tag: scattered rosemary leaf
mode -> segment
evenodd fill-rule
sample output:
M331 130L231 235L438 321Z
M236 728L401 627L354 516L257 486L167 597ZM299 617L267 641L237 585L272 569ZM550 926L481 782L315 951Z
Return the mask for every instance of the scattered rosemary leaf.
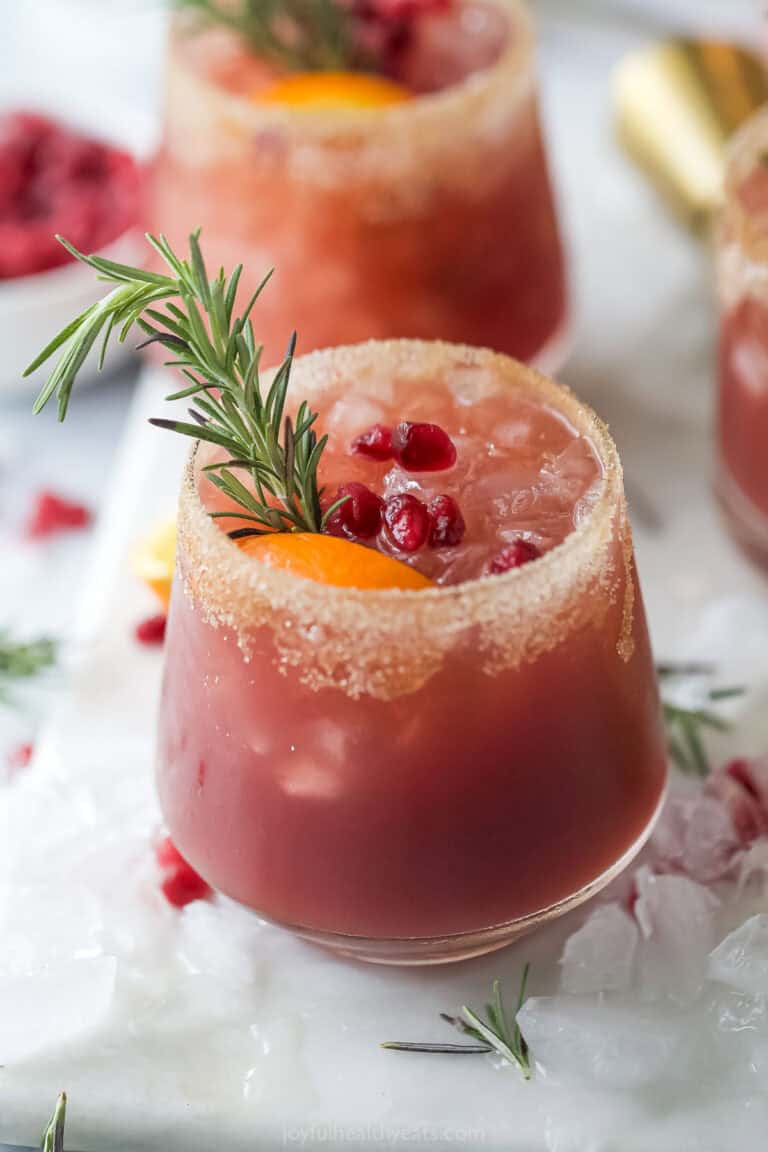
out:
M510 1025L505 1009L500 981L493 981L490 1001L485 1006L486 1019L465 1004L457 1017L441 1013L441 1018L459 1031L475 1040L474 1044L392 1041L383 1042L381 1047L391 1050L411 1052L457 1054L486 1054L494 1052L518 1068L527 1081L532 1075L529 1050L516 1022L516 1017L524 1003L530 966L526 962L521 979L515 1009L515 1023Z

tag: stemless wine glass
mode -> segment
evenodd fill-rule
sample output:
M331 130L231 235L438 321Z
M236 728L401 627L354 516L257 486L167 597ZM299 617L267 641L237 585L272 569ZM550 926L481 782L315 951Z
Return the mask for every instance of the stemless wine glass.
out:
M546 407L554 424L587 441L598 476L589 500L578 505L566 538L537 560L509 572L416 591L332 587L266 566L237 546L209 513L213 490L202 469L210 449L198 446L188 463L180 499L178 564L169 619L159 747L159 794L171 834L186 858L213 886L297 934L365 960L412 964L455 960L498 948L522 931L574 907L600 889L636 854L650 830L665 787L666 763L653 664L635 572L619 459L605 426L570 393L503 355L452 345L393 340L313 353L296 361L290 389L320 410L330 389L364 409L395 380L414 406L442 380L475 414L483 397L510 397L510 409ZM481 481L493 456L464 461Z
M278 270L260 309L260 330L269 363L281 356L291 329L298 328L303 350L373 338L400 337L440 338L496 348L551 371L560 365L566 319L565 268L538 113L532 29L528 15L518 0L454 0L445 13L433 13L429 20L449 22L440 45L451 44L449 74L433 78L448 85L429 92L429 59L420 62L419 53L431 53L436 38L413 46L405 71L417 91L414 100L375 108L310 108L259 102L259 94L274 75L230 33L176 17L169 40L163 145L157 163L150 210L151 222L179 244L200 224L212 263Z
M736 136L730 146L726 177L726 200L720 224L718 263L721 324L719 375L718 493L729 523L739 539L759 562L768 566L768 351L768 109L754 117Z

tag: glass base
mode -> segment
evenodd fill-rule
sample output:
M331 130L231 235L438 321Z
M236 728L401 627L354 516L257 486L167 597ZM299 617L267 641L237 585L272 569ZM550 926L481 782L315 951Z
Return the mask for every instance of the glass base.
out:
M536 353L530 361L530 366L543 375L555 378L565 365L571 351L573 334L570 313L566 311L560 324L554 332Z
M637 855L649 837L658 818L665 799L665 792L643 832L618 861L589 884L561 901L542 910L494 927L441 937L423 938L373 939L313 930L289 925L282 925L302 938L345 957L370 963L409 966L444 964L465 960L501 949L532 930L574 909L595 895L620 874Z
M728 527L738 544L742 547L752 560L764 569L768 569L768 517L755 506L738 485L721 459L719 465L715 488L716 495Z

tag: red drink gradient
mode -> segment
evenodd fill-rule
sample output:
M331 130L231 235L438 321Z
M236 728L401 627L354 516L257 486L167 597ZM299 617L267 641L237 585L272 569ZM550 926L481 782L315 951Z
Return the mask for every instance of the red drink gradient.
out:
M726 205L721 223L719 254L719 276L721 307L719 398L719 494L736 534L757 559L768 565L768 325L768 124L768 115L761 113L738 134L731 147L726 187Z
M423 16L426 25L401 63L402 77L418 95L412 101L381 108L335 111L260 104L259 96L275 75L222 30L192 33L177 20L169 46L164 142L157 164L151 213L154 224L178 244L199 224L212 264L278 269L260 308L260 334L266 343L266 363L280 358L292 328L298 328L304 349L389 337L440 338L494 348L553 369L566 319L565 267L538 114L531 27L517 0L486 0Z
M503 356L452 346L390 341L304 357L296 362L292 390L337 420L326 463L329 477L341 468L349 435L367 404L391 418L424 418L423 405L456 441L460 455L453 473L427 480L456 495L468 514L460 568L434 570L447 584L414 592L330 588L265 567L230 541L206 512L214 503L195 459L184 482L180 509L179 566L172 599L160 730L159 791L170 832L182 853L212 886L302 934L367 959L412 963L456 959L498 947L524 928L579 902L606 882L641 845L661 800L666 771L655 678L635 574L618 457L605 429L573 396ZM502 541L515 532L540 543L544 556L504 575L483 575ZM355 467L374 469L373 487L381 491L393 466L356 460ZM484 507L469 497L494 477ZM339 414L344 394L351 406L348 424ZM506 446L495 443L506 426Z

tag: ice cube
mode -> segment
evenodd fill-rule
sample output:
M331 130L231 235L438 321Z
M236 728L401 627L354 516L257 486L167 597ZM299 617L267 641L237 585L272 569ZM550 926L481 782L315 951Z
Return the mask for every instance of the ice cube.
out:
M11 1065L37 1053L57 1048L96 1028L108 1015L113 999L117 962L115 957L103 956L53 964L34 973L22 975L0 975L0 1064Z
M181 913L179 926L178 953L183 966L192 974L213 977L232 987L241 987L253 984L257 980L261 965L260 961L263 924L254 914L218 896L214 901L197 901L187 906Z
M739 992L762 997L768 996L768 914L761 913L750 918L727 936L710 954L708 964L708 974L711 979L727 985Z
M753 843L740 857L738 861L738 892L742 893L756 881L760 884L764 893L768 890L768 838L761 838Z
M580 929L566 941L561 960L562 972L561 979L562 989L571 994L584 994L626 990L631 986L639 934L637 925L630 915L617 903L608 903L595 909Z
M333 404L324 424L324 430L334 442L349 443L358 435L377 423L387 423L385 407L370 396L347 393Z
M595 1082L608 1087L628 1087L671 1078L687 1077L690 1054L684 1031L679 1022L660 1006L634 1003L613 998L601 999L558 995L553 997L534 997L528 999L518 1014L517 1021L534 1058L543 1073L561 1081L573 1080Z
M717 897L701 885L683 875L656 875L647 867L641 867L635 875L637 898L634 910L643 938L638 957L639 974L644 994L653 999L668 996L681 1005L691 1004L700 993L707 972L707 957L715 942L714 914L719 904Z
M704 793L698 787L692 792L681 791L669 797L650 842L650 852L655 865L661 870L678 870L703 883L709 883L727 876L733 869L740 843L730 812L718 797Z

